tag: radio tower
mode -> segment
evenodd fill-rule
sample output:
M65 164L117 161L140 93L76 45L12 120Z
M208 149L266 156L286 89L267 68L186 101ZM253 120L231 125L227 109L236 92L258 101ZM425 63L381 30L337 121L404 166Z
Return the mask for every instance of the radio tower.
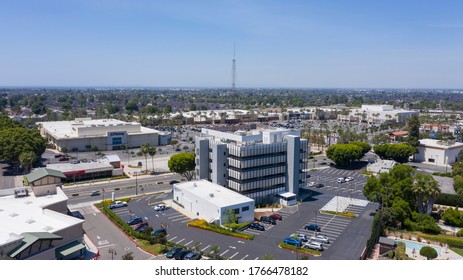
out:
M232 91L235 92L236 88L236 67L235 50L235 42L234 45L234 50L232 64Z

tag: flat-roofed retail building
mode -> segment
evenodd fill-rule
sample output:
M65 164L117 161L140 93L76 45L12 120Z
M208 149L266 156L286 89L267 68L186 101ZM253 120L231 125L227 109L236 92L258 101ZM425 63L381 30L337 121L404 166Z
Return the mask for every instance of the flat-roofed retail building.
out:
M72 121L37 122L41 135L44 137L59 150L62 151L64 147L69 151L109 150L121 150L124 146L127 148L139 148L143 143L148 143L152 146L159 146L160 142L160 135L159 131L141 126L141 124L136 122L126 122L115 119L103 119L77 118ZM162 135L163 140L162 143L167 143L166 136Z
M219 224L228 223L229 215L228 211L232 211L238 218L238 223L246 222L250 222L254 220L254 200L240 194L236 192L206 180L197 180L174 184L173 188L173 199L174 203L183 206L178 210L193 218L203 219L210 223L214 223Z

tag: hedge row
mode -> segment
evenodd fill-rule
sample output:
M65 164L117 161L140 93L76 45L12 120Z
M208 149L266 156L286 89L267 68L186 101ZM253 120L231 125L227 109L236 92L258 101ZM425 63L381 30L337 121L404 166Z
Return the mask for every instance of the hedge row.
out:
M426 239L431 240L437 241L442 243L446 243L451 247L463 248L463 239L461 238L449 236L441 235L433 235L423 234L419 234L419 236Z
M351 212L341 212L331 211L323 210L319 212L329 214L335 215L347 217L354 217L352 218L359 216Z
M235 237L244 238L242 239L252 240L254 239L254 235L245 233L231 231L223 228L214 224L207 223L205 220L195 220L188 223L188 226L191 226L207 230L213 231L218 233Z
M284 243L285 242L281 242L280 244L279 242L279 247L299 252L305 254L313 255L316 256L320 256L321 254L321 252L319 251L307 248L303 248L296 246Z
M436 204L439 204L448 206L452 206L463 207L463 195L462 195L442 193L438 195L435 201Z

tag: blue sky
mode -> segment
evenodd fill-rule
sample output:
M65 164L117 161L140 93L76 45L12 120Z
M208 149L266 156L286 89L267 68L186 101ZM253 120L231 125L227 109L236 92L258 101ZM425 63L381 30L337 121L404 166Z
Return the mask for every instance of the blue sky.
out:
M236 46L237 87L289 87L410 88L463 88L463 1L398 0L378 1L332 1L222 0L170 1L126 0L1 0L0 5L0 86L142 86L165 87L230 87L234 42Z

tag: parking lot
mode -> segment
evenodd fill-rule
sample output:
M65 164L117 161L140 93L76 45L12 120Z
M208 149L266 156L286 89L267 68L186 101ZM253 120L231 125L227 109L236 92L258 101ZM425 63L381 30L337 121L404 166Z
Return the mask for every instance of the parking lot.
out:
M310 178L308 178L308 182L320 183L324 185L323 189L328 192L336 195L353 196L363 198L362 190L369 176L361 174L355 170L350 170L338 169L334 167L326 167L328 168L321 169L314 171L309 171ZM338 178L345 178L347 177L351 177L354 179L352 181L341 183L337 182Z
M247 240L224 235L188 226L187 223L192 219L175 210L176 205L169 205L172 193L155 194L132 199L126 207L115 209L113 211L124 220L127 221L136 216L140 217L156 230L163 227L167 230L167 240L185 246L197 248L205 253L211 253L212 247L219 246L219 256L225 259L242 260L256 260L265 255L271 255L278 259L292 259L296 257L291 251L282 249L276 246L285 238L295 233L303 233L310 237L314 233L304 229L305 225L315 223L321 226L323 234L330 238L330 244L324 244L325 250L318 259L357 259L363 249L370 234L373 217L368 214L374 210L374 206L370 204L364 207L350 206L348 211L358 214L358 218L349 218L325 214L322 214L318 211L336 195L364 197L360 192L354 192L355 188L342 188L349 183L344 183L338 186L335 180L340 176L353 176L356 183L365 181L365 177L351 171L342 173L333 169L317 171L321 181L326 183L325 187L320 189L310 188L311 195L306 195L301 204L275 211L283 217L282 221L277 221L276 225L261 223L265 228L265 232L249 228L244 231L255 235L254 240ZM155 211L154 207L165 200L170 207L164 211ZM351 191L343 194L339 192L347 189Z

